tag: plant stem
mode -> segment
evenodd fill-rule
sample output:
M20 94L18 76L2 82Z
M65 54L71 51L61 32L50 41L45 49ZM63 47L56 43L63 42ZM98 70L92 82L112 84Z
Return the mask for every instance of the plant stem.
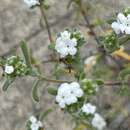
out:
M130 83L128 82L115 81L114 82L108 81L110 82L105 82L104 85L113 86L114 84L114 86L126 84L127 85Z
M43 4L42 0L41 2L40 0L41 5L40 3L40 9L42 16L44 19L46 27L48 34L50 42L51 43L53 43L53 39L52 36L51 31L48 20L47 19L47 15L46 17L45 10Z
M62 80L51 79L41 75L38 76L39 79L44 80L48 82L59 83L67 83L65 82L69 83L74 81Z
M87 17L85 12L83 8L82 7L82 3L79 4L80 11L83 17L84 17L84 21L85 20L87 25L86 26L88 27L92 34L94 38L98 45L99 44L100 46L100 42L95 32L88 19L88 17Z

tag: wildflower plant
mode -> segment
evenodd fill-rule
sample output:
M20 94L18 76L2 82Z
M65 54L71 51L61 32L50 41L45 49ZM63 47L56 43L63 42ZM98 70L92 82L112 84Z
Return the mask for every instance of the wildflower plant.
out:
M72 79L66 80L62 80L61 78L57 79L47 78L46 74L42 74L39 66L36 65L33 61L33 57L30 52L26 41L22 41L20 47L21 45L21 50L23 54L22 56L18 55L11 56L7 58L0 58L0 65L3 69L3 76L6 80L3 86L3 90L6 91L10 85L14 82L16 78L20 78L24 76L28 76L35 77L36 80L32 89L32 96L35 102L39 102L40 100L38 93L38 87L42 81L52 82L54 83L58 83L55 88L48 88L48 92L54 96L56 104L64 111L68 113L75 119L77 124L82 123L89 127L89 129L94 130L92 129L103 130L107 127L107 123L103 117L100 113L99 107L95 105L94 97L99 93L103 86L108 85L119 85L128 84L128 82L120 80L115 82L107 82L102 79L88 78L85 72L84 66L89 66L89 70L98 63L98 58L97 54L91 56L86 59L82 58L80 48L84 47L84 45L87 41L85 37L83 36L82 32L77 29L66 29L62 31L57 35L56 39L53 39L47 18L45 12L46 8L47 10L46 0L23 0L29 8L35 7L39 7L47 28L50 44L49 46L50 50L54 56L56 63L56 70L61 64L65 64L62 66L62 70L68 70L68 73L73 75ZM130 39L130 10L129 8L118 14L116 20L112 22L110 26L112 30L109 34L102 36L98 38L92 27L91 27L87 17L86 18L85 12L82 7L82 1L78 0L69 1L79 6L81 12L90 30L93 34L93 36L96 42L99 43L99 51L102 47L102 51L98 53L102 56L106 55L111 56L112 53L116 51ZM48 114L50 110L39 114L39 116L31 116L27 122L27 130L43 130L44 126L41 120L42 120L41 116L43 117ZM120 73L120 78L124 78L130 72L130 68ZM52 75L53 77L56 75ZM59 75L62 76L63 74Z

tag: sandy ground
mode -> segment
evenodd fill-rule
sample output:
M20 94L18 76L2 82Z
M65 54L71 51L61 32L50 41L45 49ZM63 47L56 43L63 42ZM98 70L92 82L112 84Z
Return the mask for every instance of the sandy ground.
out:
M54 110L45 121L46 130L72 130L73 124L70 117L62 112L57 105L54 104L54 96L49 96L46 92L46 87L50 84L44 83L41 87L41 100L38 104L33 102L30 95L31 89L34 79L30 78L21 78L23 79L18 79L6 93L3 93L0 89L0 130L23 130L25 129L24 125L29 116L34 113L39 111L43 111L49 108L54 108ZM49 43L48 37L46 29L41 29L40 24L39 26L40 12L38 8L31 10L24 4L23 0L1 0L0 3L1 7L0 8L0 55L2 56L7 54L17 46L18 46L20 41L24 39L27 39L29 45L33 52L34 57L38 57L38 59L42 60L46 59L46 57L49 53L47 47ZM52 2L52 6L48 12L47 12L50 25L51 25L54 38L57 33L61 31L67 27L77 27L87 36L87 31L84 26L80 26L80 24L84 24L82 17L80 20L76 20L76 16L73 9L67 10L66 7L68 0L59 0ZM109 18L112 15L117 11L120 11L121 9L130 5L130 0L91 0L92 4L94 8L92 11L92 17L99 17L105 19ZM88 42L93 44L87 46L86 44L86 48L82 49L83 55L89 54L93 50L95 50L94 41L91 37L88 36ZM48 65L42 66L48 68L44 71L49 75L51 66L49 63ZM0 81L0 86L2 86L3 80ZM123 130L128 130L126 129L120 129Z

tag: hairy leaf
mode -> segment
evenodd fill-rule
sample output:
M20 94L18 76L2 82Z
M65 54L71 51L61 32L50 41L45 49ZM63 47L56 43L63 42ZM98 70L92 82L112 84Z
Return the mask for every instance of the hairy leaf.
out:
M48 88L48 93L55 96L56 94L57 96L57 89L53 88Z
M7 80L5 81L3 86L2 89L3 91L7 91L7 90L11 84L12 84L15 79L13 78L7 78L9 79L5 79Z
M42 120L46 117L48 116L48 113L49 115L52 111L52 109L49 109L44 112L40 114L40 120Z
M25 60L28 67L31 68L31 60L29 52L27 45L28 44L24 41L21 42L21 47Z
M36 80L32 89L32 98L35 100L33 101L39 102L40 99L38 93L38 88L40 84L40 80L37 80L37 82Z

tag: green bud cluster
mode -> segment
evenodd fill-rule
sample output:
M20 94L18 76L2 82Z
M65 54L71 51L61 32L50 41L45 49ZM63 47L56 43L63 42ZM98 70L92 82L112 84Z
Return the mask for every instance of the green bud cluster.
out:
M98 88L98 84L97 83L90 79L85 79L83 80L82 81L82 86L84 91L86 95L93 95L97 92Z
M23 59L18 56L13 56L11 57L10 57L6 60L5 65L13 66L14 67L14 71L11 75L5 74L12 77L20 76L24 76L28 74L29 70Z
M118 39L117 34L116 34L113 32L109 34L104 37L102 43L104 47L104 49L107 51L105 52L111 53L115 51L120 48L119 40Z

